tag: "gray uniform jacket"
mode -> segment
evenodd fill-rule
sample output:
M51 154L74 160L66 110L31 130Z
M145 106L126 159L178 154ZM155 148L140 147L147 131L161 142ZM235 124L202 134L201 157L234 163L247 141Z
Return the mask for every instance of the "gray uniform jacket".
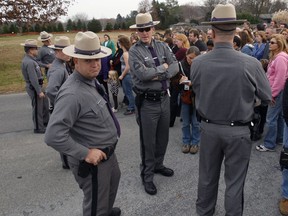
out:
M158 91L162 89L162 83L158 80L151 80L157 76L161 77L162 80L166 80L168 88L169 86L169 79L175 75L176 75L179 70L177 61L174 55L169 47L164 43L153 39L151 44L155 50L157 54L158 59L161 65L156 67L156 66L151 54L146 44L139 41L129 49L129 61L131 76L132 74L133 85L140 90L144 91L151 90L156 90ZM169 66L167 70L164 68L163 63L167 63Z
M49 46L44 45L39 49L37 59L38 63L40 66L41 67L48 68L47 65L52 63L54 61L55 57L55 51L51 48L47 47Z
M68 78L68 74L65 63L64 61L57 58L56 57L48 71L47 76L48 80L48 84L46 88L46 92L52 106L54 106L54 101L57 94L59 90L62 85L66 80Z
M26 83L26 89L35 90L37 93L38 96L41 92L41 86L39 83L39 79L42 79L43 81L43 77L39 66L35 58L32 57L27 54L25 54L24 58L23 58L21 67L22 69L22 73Z
M199 56L193 60L191 68L191 78L192 86L196 96L196 109L201 116L209 120L230 122L231 121L240 121L244 123L248 122L252 120L254 103L256 96L264 103L268 104L272 97L268 80L264 71L260 63L257 59L234 50L231 44L227 43L217 43L212 51L206 54Z
M88 148L104 148L110 146L114 146L117 141L117 130L113 120L106 106L106 102L96 90L95 83L95 79L91 80L85 78L75 70L72 75L70 75L60 89L56 98L54 110L50 118L48 126L45 135L45 142L56 150L67 155L72 156L75 160L75 164L77 164L79 160L84 160L88 153ZM72 162L69 157L69 162Z

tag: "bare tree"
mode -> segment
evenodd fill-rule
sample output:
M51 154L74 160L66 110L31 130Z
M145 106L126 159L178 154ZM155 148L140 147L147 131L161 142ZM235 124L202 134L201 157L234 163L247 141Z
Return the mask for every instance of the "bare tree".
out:
M151 3L149 0L143 0L139 3L138 10L141 14L142 13L149 12L151 9L152 8Z
M67 14L67 10L70 4L74 3L74 0L0 0L0 23L11 22L24 23L47 22L56 21L58 17L62 16Z
M79 20L87 22L85 21L88 21L88 15L85 13L78 13L76 14L73 16L72 15L72 20L75 21Z

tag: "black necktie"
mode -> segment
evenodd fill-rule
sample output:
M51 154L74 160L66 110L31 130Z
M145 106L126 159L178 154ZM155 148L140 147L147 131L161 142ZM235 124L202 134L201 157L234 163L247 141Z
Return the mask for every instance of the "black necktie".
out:
M104 90L101 86L97 81L96 79L95 82L96 88L98 92L103 98L106 102L107 108L113 120L117 130L117 134L119 138L121 134L121 132L120 125L118 121L111 108L111 107L110 103L108 99L108 95L106 94Z
M156 53L153 47L152 46L148 46L148 48L151 54L156 66L160 66L160 63ZM167 89L167 85L166 80L162 80L161 82L162 86L162 89L166 91Z

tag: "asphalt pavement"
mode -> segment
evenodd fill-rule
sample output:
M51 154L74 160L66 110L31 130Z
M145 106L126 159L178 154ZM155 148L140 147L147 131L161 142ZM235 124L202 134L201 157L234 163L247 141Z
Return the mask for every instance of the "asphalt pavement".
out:
M0 95L0 216L81 216L83 195L70 171L62 169L59 154L43 142L44 134L33 134L31 101L25 92L20 94ZM155 175L154 180L158 190L157 195L153 196L146 194L141 183L139 166L140 162L139 137L138 128L134 115L128 116L122 115L126 108L121 108L117 114L122 130L116 151L121 171L121 179L115 205L121 208L123 216L196 216L195 204L197 196L198 170L199 155L183 154L181 150L181 122L177 117L174 127L170 128L170 139L165 160L165 165L174 169L175 175L171 178ZM278 203L281 196L281 174L278 163L281 146L277 146L276 152L265 152L261 153L255 150L255 146L262 141L253 144L250 164L245 186L245 197L244 216L279 216ZM224 169L222 169L215 216L225 216L224 201L225 184L223 178Z

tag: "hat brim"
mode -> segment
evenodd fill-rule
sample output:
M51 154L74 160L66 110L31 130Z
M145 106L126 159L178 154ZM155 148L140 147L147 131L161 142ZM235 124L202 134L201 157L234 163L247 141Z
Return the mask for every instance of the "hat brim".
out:
M232 20L230 21L215 21L205 22L201 22L202 25L216 25L231 24L242 24L246 21L248 20Z
M62 50L66 47L61 48L59 47L55 47L55 45L49 45L48 47L55 50Z
M24 43L20 43L21 46L32 48L39 48L41 47L37 45L37 46L32 45L28 45Z
M49 37L44 39L42 39L40 35L38 38L38 41L43 41L41 42L46 41L52 38L54 36L51 34L49 34Z
M71 45L67 47L65 47L62 51L63 53L71 57L82 59L97 59L106 57L110 55L111 55L112 51L111 49L104 46L101 46L101 51L99 53L92 55L87 55L75 53L75 45Z
M143 28L152 27L160 23L160 21L153 21L153 24L142 26L141 27L137 26L137 24L132 25L128 28L135 29L139 29Z

